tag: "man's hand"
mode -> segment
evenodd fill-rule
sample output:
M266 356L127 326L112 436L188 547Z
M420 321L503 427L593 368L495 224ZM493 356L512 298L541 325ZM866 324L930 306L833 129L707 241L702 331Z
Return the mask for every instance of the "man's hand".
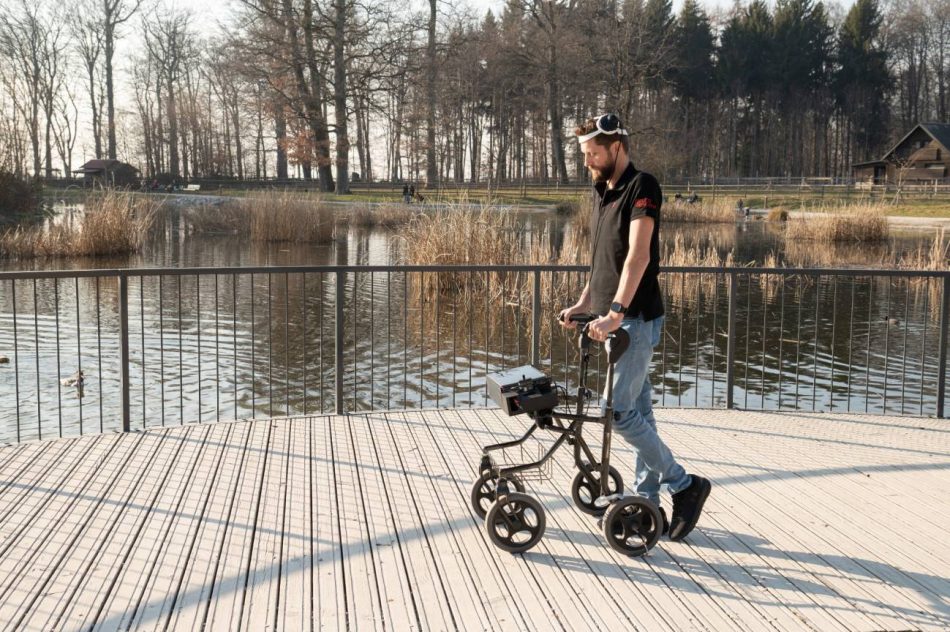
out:
M600 342L607 340L608 334L616 330L621 326L623 319L623 315L612 311L605 316L591 322L588 328L588 336L593 340Z
M576 329L577 323L570 320L571 316L586 313L587 309L584 305L576 304L574 306L564 309L559 313L558 318L560 324L562 328L571 330Z

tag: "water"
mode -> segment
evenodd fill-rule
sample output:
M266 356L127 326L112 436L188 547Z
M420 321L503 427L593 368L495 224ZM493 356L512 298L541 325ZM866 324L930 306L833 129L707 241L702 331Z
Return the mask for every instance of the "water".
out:
M129 283L130 408L133 428L260 416L330 412L336 409L335 378L336 279L332 274L279 274L132 277ZM769 279L743 275L737 287L734 402L742 408L860 411L931 415L935 413L939 287L936 282L840 277ZM486 405L485 373L531 362L530 275L492 277L489 303L482 305L448 293L422 300L412 292L421 273L347 274L344 279L344 405L347 410ZM12 360L0 369L0 442L118 429L121 422L120 358L117 279L86 279L0 281L0 352ZM652 378L658 401L665 406L725 406L729 282L725 276L665 274L663 280L668 317ZM343 240L328 245L257 244L235 236L195 237L171 219L163 236L132 257L14 263L6 269L59 269L356 264L391 264L402 246L388 231L351 229ZM735 251L738 262L762 262L769 253L791 251L775 228L758 222L735 226L666 226L665 240L680 232L685 243ZM573 341L550 323L566 299L542 295L541 369L572 385L576 361ZM565 230L565 221L542 212L523 217L530 233ZM928 233L905 233L886 246L905 253L930 244ZM585 279L580 273L558 273L557 280L575 297ZM869 261L849 260L849 265L872 265L884 249L864 249ZM600 390L605 366L599 357L590 385ZM81 369L86 379L82 392L67 379Z

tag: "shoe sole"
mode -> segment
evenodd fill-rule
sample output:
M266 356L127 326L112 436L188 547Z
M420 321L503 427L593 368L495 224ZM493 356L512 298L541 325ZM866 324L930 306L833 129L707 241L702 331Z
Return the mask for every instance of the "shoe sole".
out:
M671 531L669 538L672 541L679 541L685 538L695 527L700 517L706 500L710 494L712 485L709 480L704 479L700 497L697 503L697 507L692 521L688 523L684 523L677 529L675 533Z

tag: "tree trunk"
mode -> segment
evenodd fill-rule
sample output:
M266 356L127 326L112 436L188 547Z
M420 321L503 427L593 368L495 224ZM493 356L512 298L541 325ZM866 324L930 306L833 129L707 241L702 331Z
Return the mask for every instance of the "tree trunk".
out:
M348 164L349 146L347 123L347 93L345 47L347 0L335 0L334 49L334 107L336 131L336 155L337 177L336 191L340 194L349 194L349 168Z
M427 166L426 173L428 186L435 186L437 179L437 166L435 156L435 125L437 64L436 47L437 0L429 0L429 6L430 10L428 26L427 55L426 98L427 103L426 122L426 154Z

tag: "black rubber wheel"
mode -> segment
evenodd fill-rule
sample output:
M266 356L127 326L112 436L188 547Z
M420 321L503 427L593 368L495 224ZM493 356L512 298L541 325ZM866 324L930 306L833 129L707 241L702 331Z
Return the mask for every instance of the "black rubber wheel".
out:
M656 544L662 535L663 523L659 508L650 500L637 496L625 497L610 506L603 519L604 533L609 545L617 551L627 556L636 557L642 556Z
M510 492L504 502L496 501L488 511L485 520L485 526L491 541L500 548L511 553L519 553L527 551L538 543L543 535L546 523L544 510L539 502L527 494L516 492Z
M470 499L472 508L480 519L484 519L491 505L495 502L497 480L492 477L490 472L486 472L479 477L475 482L472 487ZM517 478L508 479L510 488L523 493L525 490L524 484Z
M582 471L578 471L572 483L571 490L572 499L581 511L594 516L601 516L607 511L607 505L599 507L594 502L600 495L600 471L598 467L591 477ZM623 493L624 485L621 474L613 466L609 466L609 479L608 486L609 494Z

